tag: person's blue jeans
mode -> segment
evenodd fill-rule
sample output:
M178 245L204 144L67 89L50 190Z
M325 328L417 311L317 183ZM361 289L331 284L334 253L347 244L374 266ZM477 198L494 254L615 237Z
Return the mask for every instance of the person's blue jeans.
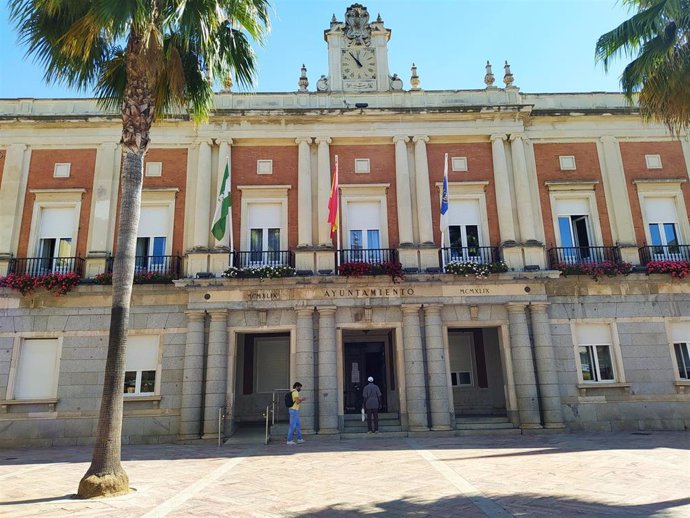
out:
M287 439L289 441L293 441L293 434L296 434L296 439L301 440L302 439L300 418L299 415L299 410L293 409L289 409L289 427Z

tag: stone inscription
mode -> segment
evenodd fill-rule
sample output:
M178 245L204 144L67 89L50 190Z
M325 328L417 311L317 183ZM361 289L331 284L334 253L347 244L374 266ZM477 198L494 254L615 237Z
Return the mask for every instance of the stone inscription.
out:
M414 288L344 288L342 289L324 289L324 296L329 298L350 297L389 297L412 296L416 293Z
M251 291L247 292L245 296L246 300L255 301L263 301L280 300L280 291L276 290L259 290L255 291Z

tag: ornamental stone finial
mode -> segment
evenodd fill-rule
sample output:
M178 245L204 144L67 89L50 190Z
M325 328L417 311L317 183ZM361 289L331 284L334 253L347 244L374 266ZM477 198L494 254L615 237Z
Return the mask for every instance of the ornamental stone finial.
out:
M382 17L381 17L380 13L378 13L376 21L376 23L383 23Z
M309 83L307 76L307 70L304 64L303 64L301 68L301 74L298 83L299 88L299 92L306 92L309 90L307 90Z
M504 70L504 75L503 82L505 83L506 87L511 87L514 81L514 77L511 71L510 66L507 61L505 61Z
M317 80L316 88L318 92L326 92L328 89L328 80L326 76L322 74L318 81Z
M485 73L484 82L487 86L487 88L496 88L493 85L495 81L495 77L492 71L492 65L491 65L489 60L487 60L485 68Z
M228 73L223 80L223 84L222 82L223 87L221 91L222 92L231 92L231 89L233 85L232 77L231 77L230 73Z
M411 76L410 81L411 89L414 90L419 90L420 88L420 79L417 73L417 68L415 64L416 63L413 63L411 69Z

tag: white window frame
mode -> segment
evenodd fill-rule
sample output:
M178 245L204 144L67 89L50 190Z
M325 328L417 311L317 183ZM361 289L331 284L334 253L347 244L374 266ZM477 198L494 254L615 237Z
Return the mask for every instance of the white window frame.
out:
M686 383L690 384L690 371L687 372L688 377L684 378L680 376L680 369L677 361L675 349L675 344L686 344L687 352L690 353L690 320L676 319L670 319L665 321L666 331L668 339L670 354L672 362L674 377L676 382Z
M53 178L69 178L71 173L71 163L68 162L64 163L55 163L54 167Z
M354 158L354 170L355 174L370 174L370 158Z
M345 242L343 244L344 248L351 248L349 244L349 233L350 227L348 219L349 211L349 205L354 202L373 202L379 204L380 240L380 247L383 249L389 248L388 222L387 213L387 194L390 184L354 184L340 185L341 200L342 206L341 217L342 233Z
M576 163L576 159L574 155L560 155L559 158L559 162L560 170L565 171L573 171L577 169Z
M10 365L10 369L5 399L9 401L41 401L45 400L49 401L56 400L59 383L60 368L63 342L63 336L33 336L33 332L31 335L18 335L14 339L12 355ZM15 391L18 379L20 358L22 345L25 340L39 340L37 339L55 340L57 349L56 354L55 378L52 389L50 394L43 398L35 399L16 399L15 395Z
M161 378L162 374L163 346L163 341L164 335L155 333L148 333L136 331L130 331L130 337L135 337L152 336L155 340L157 337L157 345L158 351L156 368L151 370L155 370L156 374L155 373L154 391L142 393L140 390L141 386L141 374L144 370L136 371L136 385L139 390L132 393L127 392L123 392L123 396L126 398L149 397L154 396L160 396ZM129 373L133 371L125 371Z
M488 181L476 181L471 182L448 182L448 196L449 206L453 201L472 200L479 201L480 221L479 236L480 246L490 246L489 222L488 218L486 198L486 189L489 183ZM444 240L443 247L450 247L450 237L447 228L444 234ZM440 203L442 194L443 183L439 182L435 184L437 189Z
M660 154L645 154L645 162L647 169L653 170L658 169L663 169L662 162Z
M614 319L588 319L586 320L570 320L571 332L578 382L579 384L597 386L625 384L625 376L623 365L619 338L616 323ZM583 346L608 346L611 358L614 380L584 380L582 376L582 365L580 359L579 348ZM578 327L586 327L589 326L604 326L608 327L609 339L607 344L605 340L600 343L580 343L578 336Z
M687 212L681 188L681 184L686 180L679 180L661 181L654 180L652 181L638 180L633 182L637 188L638 196L644 229L646 242L650 247L652 241L649 226L650 223L647 217L646 210L646 198L671 198L674 204L676 210L677 230L679 245L684 245L689 243L688 236L690 236L690 224L688 223Z
M175 211L175 202L176 194L179 192L179 188L165 188L161 189L144 189L142 193L141 208L161 206L165 208L168 216L168 225L166 237L166 249L164 255L168 256L172 255ZM154 237L152 236L141 236L137 235L137 237Z
M468 164L467 157L463 156L455 156L451 158L451 172L468 172Z
M257 170L256 168L257 175L269 175L273 174L273 159L258 159L257 162Z
M562 244L558 220L559 216L573 216L566 214L560 214L558 211L558 201L561 200L585 199L589 210L589 222L591 234L591 238L590 247L603 246L603 239L594 188L598 182L546 182L549 192L551 207L553 229L557 247L562 247Z
M250 235L250 230L248 226L248 220L249 206L252 204L281 204L280 241L280 250L288 250L288 192L291 187L290 185L276 185L274 186L238 186L237 188L241 193L241 216L240 241L242 250L249 251Z
M150 177L162 177L162 162L158 161L159 162L147 162L145 172L145 176Z

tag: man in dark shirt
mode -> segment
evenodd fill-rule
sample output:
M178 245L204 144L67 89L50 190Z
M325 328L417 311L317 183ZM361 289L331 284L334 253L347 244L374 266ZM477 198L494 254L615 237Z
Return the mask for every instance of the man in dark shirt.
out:
M368 433L378 433L378 413L381 406L381 400L382 394L378 386L374 383L374 379L371 376L367 378L369 383L363 388L363 408L366 412ZM374 425L372 431L372 416Z

